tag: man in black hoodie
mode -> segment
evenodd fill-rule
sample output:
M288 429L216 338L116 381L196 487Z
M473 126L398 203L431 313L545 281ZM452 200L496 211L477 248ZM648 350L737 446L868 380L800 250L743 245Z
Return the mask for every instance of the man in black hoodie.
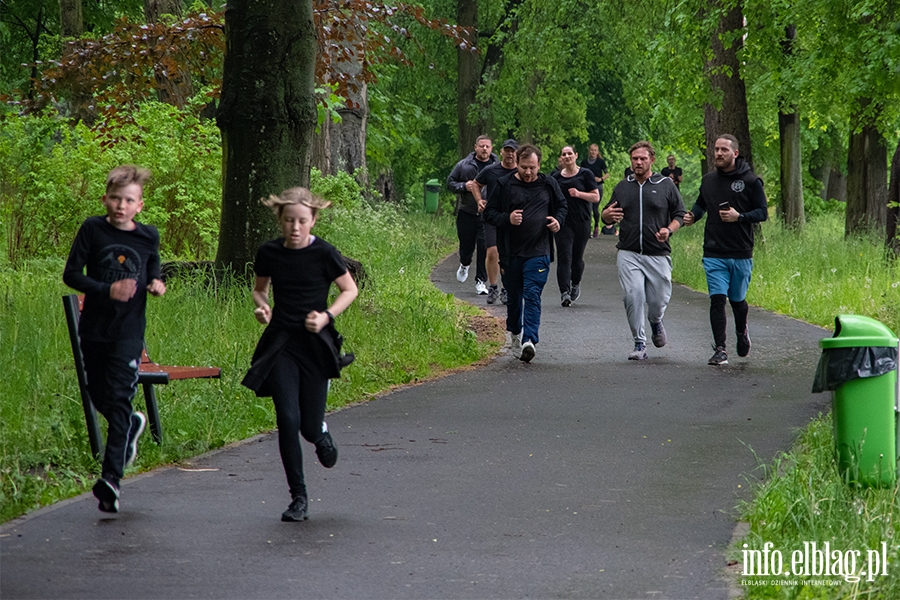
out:
M752 255L754 243L754 224L767 220L768 210L762 181L739 154L738 140L733 136L726 134L718 137L715 143L715 170L703 176L698 198L691 211L684 216L684 225L691 225L708 213L704 236L704 250L703 265L706 272L710 302L710 319L714 340L714 355L707 361L710 366L728 364L726 348L726 299L730 299L735 321L738 356L748 356L751 345L748 326L749 307L746 298L752 271Z

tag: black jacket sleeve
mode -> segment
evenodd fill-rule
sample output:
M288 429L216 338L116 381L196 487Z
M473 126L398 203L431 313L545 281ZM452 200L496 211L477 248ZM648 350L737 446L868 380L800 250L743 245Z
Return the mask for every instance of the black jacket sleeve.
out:
M111 284L98 281L89 277L84 273L88 261L91 244L91 230L86 221L79 230L73 243L64 269L63 280L66 285L84 294L95 294L109 296Z
M765 196L763 183L761 179L757 177L755 181L752 185L750 201L753 207L750 211L739 214L739 222L756 223L766 221L768 217L768 209L767 200Z

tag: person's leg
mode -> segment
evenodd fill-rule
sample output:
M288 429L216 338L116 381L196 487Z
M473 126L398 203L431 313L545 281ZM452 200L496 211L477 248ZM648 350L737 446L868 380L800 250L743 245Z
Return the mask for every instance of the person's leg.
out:
M746 300L746 295L752 275L752 259L733 259L732 264L729 291L729 297L734 316L738 355L745 358L749 353L751 344L748 325L749 306Z
M573 254L573 244L576 235L574 229L567 225L563 225L558 232L553 235L556 248L556 273L559 290L561 294L569 294L572 280Z
M639 262L640 256L630 251L620 250L617 254L617 267L620 285L623 292L623 301L635 344L646 344L646 339L644 327L644 305L646 301L645 292L645 276Z
M108 425L106 444L101 474L102 478L114 484L118 488L120 480L124 476L127 448L133 434L132 403L137 387L138 370L143 346L142 340L124 340L107 343L82 340L81 344L88 380L88 390L95 408L106 418Z
M645 282L645 292L648 309L648 319L650 323L655 324L662 322L667 305L671 297L672 287L671 273L672 269L672 261L670 256L642 256L641 260L646 277Z
M581 284L583 274L585 269L584 254L587 244L590 238L591 232L589 223L583 223L575 228L572 246L572 256L571 279L573 286Z
M508 293L506 330L514 335L519 335L522 331L523 286L522 267L523 261L515 257L509 259L508 264L501 265L504 275L504 283Z
M476 249L477 233L476 226L480 224L479 216L463 211L458 211L456 224L459 243L459 259L462 266L467 267L471 265L473 255Z
M706 275L708 291L710 298L710 321L716 349L726 350L726 337L727 317L725 309L727 296L729 292L731 274L729 261L725 259L709 258L703 258L702 262Z
M326 428L324 422L329 384L328 379L321 374L313 357L309 357L298 362L300 378L299 385L301 391L299 401L301 419L300 426L300 433L304 439L316 446L316 452L322 466L329 468L333 467L337 461L337 450L330 432Z
M483 224L479 215L476 225L476 280L486 284L488 277L486 269L486 251L485 234Z
M600 214L599 203L592 203L593 228L593 232L592 237L596 238L599 234L600 220Z
M720 294L714 294L710 296L710 307L709 316L716 349L726 349L726 330L727 326L726 303L727 296Z
M539 330L541 315L541 295L549 274L549 256L540 256L527 259L522 267L523 289L523 326L522 343L530 341L536 345L539 341Z
M499 253L497 245L497 234L496 227L486 223L483 224L486 250L485 259L485 264L487 275L487 281L490 286L497 286L500 282L500 276Z
M295 359L287 351L283 351L276 361L266 381L270 386L275 409L278 434L279 449L292 499L307 495L303 470L302 451L299 436L301 425L300 396L300 369Z

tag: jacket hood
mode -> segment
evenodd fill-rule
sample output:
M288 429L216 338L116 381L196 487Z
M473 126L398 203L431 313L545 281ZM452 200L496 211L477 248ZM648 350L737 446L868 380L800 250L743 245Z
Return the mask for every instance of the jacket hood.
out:
M669 179L669 177L661 175L661 173L651 173L650 177L648 177L647 181L655 185L660 183L664 180ZM632 182L636 182L636 179L633 173L628 175L627 181Z
M725 177L734 178L745 174L751 170L750 166L742 155L738 155L735 160L735 167L733 170L726 172L721 169L716 169L719 175Z

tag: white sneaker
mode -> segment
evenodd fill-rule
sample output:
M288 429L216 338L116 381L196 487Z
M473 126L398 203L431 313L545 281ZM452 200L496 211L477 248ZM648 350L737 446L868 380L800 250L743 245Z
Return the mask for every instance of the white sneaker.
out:
M513 355L517 359L521 357L522 351L521 334L513 334L511 337L511 342L510 349Z
M488 295L488 290L485 282L480 280L476 280L475 289L477 295Z
M534 358L535 354L535 347L533 343L529 340L522 345L522 349L520 359L521 361L528 362Z
M465 266L461 264L460 265L457 271L456 277L458 281L462 283L466 281L468 276L469 266Z

